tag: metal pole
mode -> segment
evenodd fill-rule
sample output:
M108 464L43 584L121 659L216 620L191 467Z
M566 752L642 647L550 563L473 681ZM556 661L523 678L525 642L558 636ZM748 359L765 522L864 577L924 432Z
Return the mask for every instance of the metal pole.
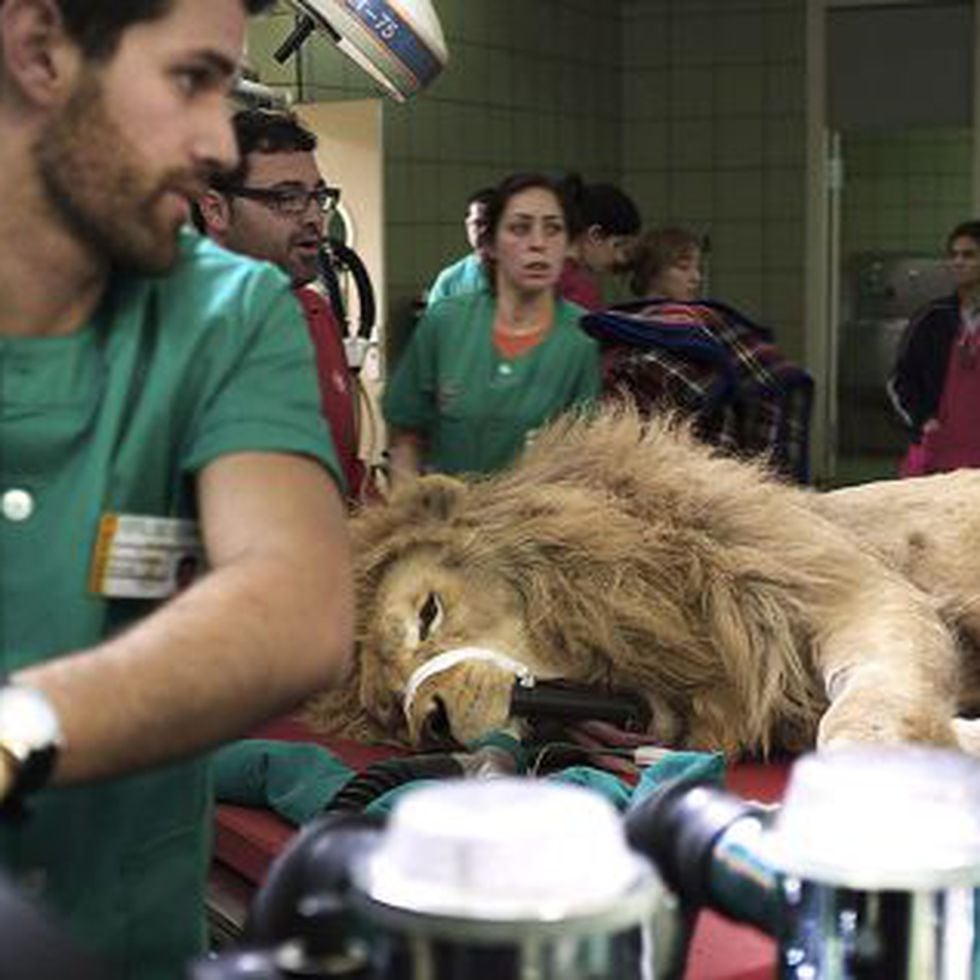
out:
M980 216L980 95L978 95L978 86L980 86L980 0L973 0L973 65L972 98L972 211L974 216Z

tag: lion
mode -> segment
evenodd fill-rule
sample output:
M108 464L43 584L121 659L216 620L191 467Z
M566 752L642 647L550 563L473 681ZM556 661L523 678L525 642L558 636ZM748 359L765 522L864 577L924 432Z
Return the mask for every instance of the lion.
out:
M825 493L783 483L761 463L730 458L698 441L687 424L671 416L646 421L629 409L619 408L551 424L511 470L469 482L441 475L424 476L352 521L358 613L356 657L347 686L314 699L306 717L320 731L422 744L436 719L463 745L510 724L510 698L515 680L561 679L640 693L653 711L648 735L659 745L719 751L730 757L851 742L923 742L980 752L977 723L956 717L980 711L980 471L884 482Z

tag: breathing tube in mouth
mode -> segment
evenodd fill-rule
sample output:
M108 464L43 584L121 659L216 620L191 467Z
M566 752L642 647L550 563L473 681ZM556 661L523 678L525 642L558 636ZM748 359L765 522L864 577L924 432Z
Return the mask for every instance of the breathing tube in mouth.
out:
M410 676L403 693L403 709L406 720L410 720L420 687L432 678L462 664L477 662L490 664L516 676L510 703L510 718L541 719L570 722L585 720L605 721L627 732L648 731L652 720L652 712L646 699L636 693L581 684L561 679L538 679L527 664L492 649L479 647L461 647L446 651L424 662Z
M540 680L531 685L516 682L511 697L511 716L522 718L545 718L568 722L584 720L607 722L627 732L642 732L648 730L652 717L650 706L642 696L630 692L603 689L561 680Z
M514 675L522 684L530 686L536 683L533 672L526 664L490 648L476 647L458 647L443 652L427 660L414 671L407 682L402 696L404 715L407 720L411 718L411 713L420 688L428 680L455 667L465 663L488 663Z

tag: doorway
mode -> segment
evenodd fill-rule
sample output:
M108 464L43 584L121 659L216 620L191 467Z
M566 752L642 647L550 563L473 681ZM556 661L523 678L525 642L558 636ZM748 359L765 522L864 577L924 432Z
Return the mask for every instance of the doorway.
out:
M808 7L808 126L810 141L808 176L808 355L821 392L816 406L814 471L823 485L842 485L893 476L907 437L888 402L885 386L907 318L920 305L951 290L942 257L944 239L952 226L977 212L980 195L979 101L974 94L980 48L980 0L908 0L904 2L812 0Z

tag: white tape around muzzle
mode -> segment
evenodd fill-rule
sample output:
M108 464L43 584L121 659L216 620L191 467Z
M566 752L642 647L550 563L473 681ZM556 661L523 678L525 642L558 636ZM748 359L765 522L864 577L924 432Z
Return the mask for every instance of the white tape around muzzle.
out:
M406 719L411 719L411 710L420 687L425 681L462 663L471 662L483 662L490 663L512 673L525 685L533 686L535 679L533 672L525 664L489 648L473 647L461 647L446 651L428 660L415 670L407 682L403 696L403 705Z

